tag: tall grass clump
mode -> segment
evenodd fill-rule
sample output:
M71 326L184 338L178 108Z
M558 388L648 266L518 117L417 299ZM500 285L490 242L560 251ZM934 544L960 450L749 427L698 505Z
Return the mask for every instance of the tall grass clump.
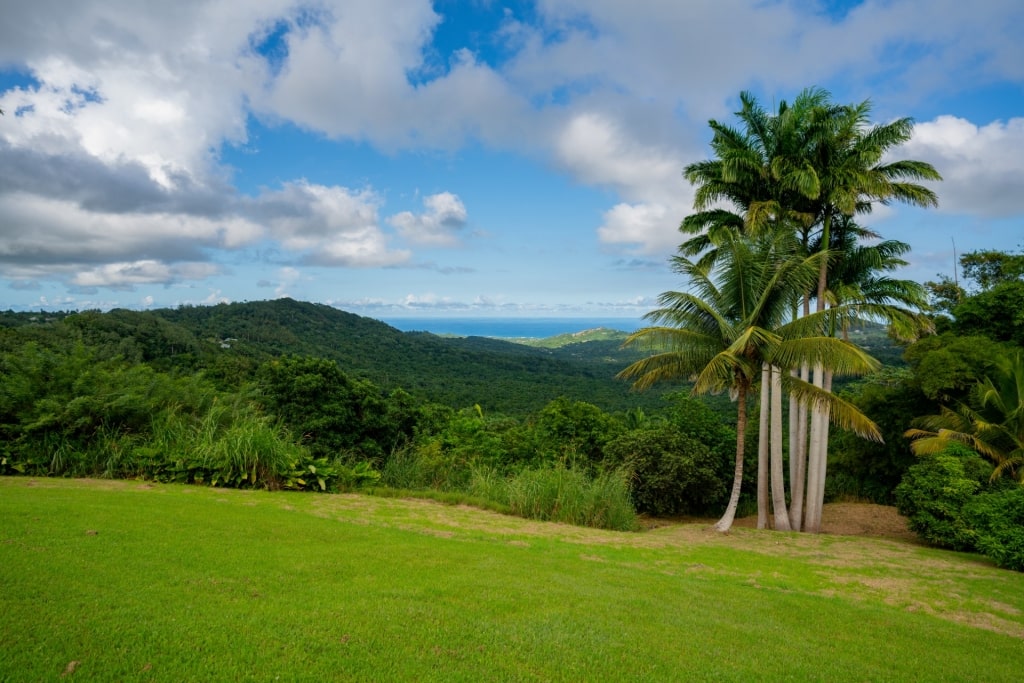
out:
M445 453L437 443L429 443L423 446L401 448L394 451L386 461L381 472L380 484L392 488L412 491L430 489L438 491L464 491L468 487L471 469L469 465L458 458Z
M493 470L479 469L474 471L469 493L506 505L512 514L533 519L615 530L630 531L638 528L638 518L630 498L628 483L622 471L605 472L592 476L582 469L556 464L524 470L502 478Z

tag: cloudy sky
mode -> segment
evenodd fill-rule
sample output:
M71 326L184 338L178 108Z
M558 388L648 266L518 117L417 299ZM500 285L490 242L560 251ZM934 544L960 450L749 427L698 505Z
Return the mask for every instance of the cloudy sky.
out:
M838 103L871 99L876 122L910 115L917 123L914 139L899 154L933 163L943 175L939 210L887 208L866 219L871 228L914 247L904 276L922 281L952 271L953 250L1024 248L1024 5L1017 0L906 0L851 2L840 0L631 0L175 0L0 0L0 307L20 310L174 306L290 296L377 317L487 315L634 317L648 310L659 292L684 286L665 265L680 239L677 226L691 208L693 190L680 175L684 165L709 157L709 118L732 122L740 91L751 90L769 109L811 85L828 89Z

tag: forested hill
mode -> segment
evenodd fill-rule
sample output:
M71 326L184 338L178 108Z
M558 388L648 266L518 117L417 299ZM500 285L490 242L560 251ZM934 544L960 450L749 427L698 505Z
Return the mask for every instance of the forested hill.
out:
M619 350L617 341L593 342L595 353L580 353L579 346L545 349L480 337L444 338L422 332L404 333L379 321L318 304L281 299L270 301L143 311L116 310L67 314L2 314L5 347L26 339L77 340L168 370L203 371L227 385L249 378L261 362L284 354L335 359L348 375L369 379L386 391L400 387L423 398L460 408L479 404L484 410L514 415L536 411L558 396L590 402L606 410L623 410L633 406L662 407L661 394L672 387L644 394L631 393L628 386L613 376L637 355Z

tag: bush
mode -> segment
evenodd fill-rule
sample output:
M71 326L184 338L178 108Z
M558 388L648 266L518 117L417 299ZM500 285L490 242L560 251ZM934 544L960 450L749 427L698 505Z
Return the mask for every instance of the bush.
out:
M625 433L610 442L605 446L606 463L623 469L629 474L631 497L638 511L656 515L704 512L722 503L728 494L727 484L721 473L721 455L681 431L679 427L670 424Z
M976 547L977 535L964 508L987 483L993 467L974 452L959 444L952 444L940 453L923 457L919 463L910 467L895 491L897 506L900 513L908 517L910 528L931 544L956 550L972 550Z
M1016 485L1003 490L979 495L968 502L964 509L964 516L968 519L976 534L975 546L978 551L994 560L998 566L1024 572L1024 489Z

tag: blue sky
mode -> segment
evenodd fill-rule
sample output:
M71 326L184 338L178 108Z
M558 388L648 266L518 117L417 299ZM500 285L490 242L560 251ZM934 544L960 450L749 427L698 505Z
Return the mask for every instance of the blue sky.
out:
M651 308L659 292L685 287L666 265L679 240L678 223L692 208L692 190L680 174L685 165L708 157L709 118L731 122L741 90L751 90L768 108L810 86L828 88L836 102L872 101L875 122L911 115L918 125L900 156L930 161L943 175L938 210L884 207L862 221L883 235L913 246L903 276L921 281L952 273L953 250L1022 249L1024 239L1024 7L1018 0L768 1L663 2L655 0L543 0L505 3L488 0L183 0L173 3L139 0L0 0L0 252L0 307L17 310L156 307L293 297L380 318L440 316L637 317Z

